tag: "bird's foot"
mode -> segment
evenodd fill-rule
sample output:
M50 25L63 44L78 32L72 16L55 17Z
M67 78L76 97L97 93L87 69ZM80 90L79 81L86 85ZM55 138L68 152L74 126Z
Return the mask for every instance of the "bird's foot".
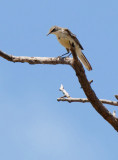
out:
M69 53L61 54L63 55L56 57L59 58L65 58L70 56L72 54L68 52ZM66 54L67 56L65 56ZM67 54L68 54L69 55L67 55Z
M70 54L65 57L71 57L69 56L73 53L68 53Z

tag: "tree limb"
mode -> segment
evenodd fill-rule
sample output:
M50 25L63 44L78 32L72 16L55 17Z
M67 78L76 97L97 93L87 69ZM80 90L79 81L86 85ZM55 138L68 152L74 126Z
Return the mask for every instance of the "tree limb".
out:
M87 98L74 98L70 97L69 93L65 90L62 84L61 83L60 91L63 91L61 92L65 95L64 96L57 99L57 101L66 101L70 103L73 102L79 102L83 103L90 102ZM117 101L113 101L104 99L99 99L99 101L105 104L113 105L114 106L118 106L118 102ZM91 80L89 83L91 84Z
M113 126L116 131L118 132L118 119L116 118L109 112L98 98L93 90L90 85L89 80L88 82L87 78L85 74L85 71L80 61L78 60L77 55L74 48L71 48L71 52L73 56L73 62L72 66L75 71L76 75L77 76L82 88L83 88L83 90L87 97L89 101L97 112L109 123Z
M23 63L26 62L30 64L50 64L54 65L59 64L65 64L72 65L72 58L68 58L67 56L67 58L55 57L31 57L21 56L17 56L9 55L5 53L2 51L0 51L0 56L5 59L12 62L19 62Z
M83 90L87 97L87 98L92 105L99 114L109 123L113 126L116 131L118 131L118 119L115 117L109 112L98 98L95 93L91 87L89 82L88 81L86 76L85 71L81 63L78 59L75 52L75 50L72 46L71 51L73 56L73 60L72 58L61 58L59 57L55 58L37 57L33 57L15 56L9 55L1 51L0 52L0 56L9 61L16 62L22 62L22 63L26 62L30 64L53 64L51 65L60 64L67 64L71 66L75 70L76 76L77 76Z
M73 102L83 102L81 103L91 102L86 98L73 98L69 97L71 98L65 98L61 97L56 100L58 101L66 101L70 103ZM99 99L100 102L106 104L113 105L114 106L118 106L118 102L104 99Z

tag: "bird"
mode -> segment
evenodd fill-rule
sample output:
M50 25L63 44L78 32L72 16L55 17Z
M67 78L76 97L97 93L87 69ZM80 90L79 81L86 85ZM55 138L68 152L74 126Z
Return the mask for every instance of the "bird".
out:
M66 48L67 52L66 54L70 54L68 53L70 52L72 47L74 47L77 55L80 60L86 68L88 71L92 70L92 68L89 62L83 53L82 50L84 50L82 46L77 38L69 29L60 27L58 26L52 26L49 31L47 35L52 34L56 35L57 39L60 43L60 44ZM64 53L62 56L65 55Z

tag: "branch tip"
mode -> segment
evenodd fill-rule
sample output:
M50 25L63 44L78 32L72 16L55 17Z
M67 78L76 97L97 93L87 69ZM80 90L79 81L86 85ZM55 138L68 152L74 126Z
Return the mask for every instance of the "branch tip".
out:
M69 98L70 96L66 90L65 90L63 85L61 83L60 89L58 90L62 91L63 95L64 93L63 99L65 97ZM62 97L61 96L61 98L62 98Z

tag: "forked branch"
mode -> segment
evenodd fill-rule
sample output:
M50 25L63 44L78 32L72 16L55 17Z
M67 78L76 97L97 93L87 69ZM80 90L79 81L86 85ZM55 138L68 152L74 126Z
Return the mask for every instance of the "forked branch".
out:
M73 102L79 102L83 103L90 102L87 98L74 98L70 97L69 93L65 90L62 84L61 83L60 91L63 91L61 92L65 95L57 99L57 101L66 101L70 103ZM118 102L117 101L113 101L104 99L99 99L99 101L105 104L116 106L118 106Z
M116 131L118 131L118 119L109 112L98 98L93 90L90 85L89 81L88 81L83 67L81 63L78 59L76 55L75 50L74 48L71 48L72 56L73 54L73 59L71 58L61 58L59 57L55 58L39 57L33 57L17 56L9 55L1 51L0 52L0 56L5 59L12 62L19 62L23 63L26 62L30 64L50 64L54 65L59 64L66 64L71 66L74 70L84 92L87 97L88 100L99 114L108 122L113 126Z

